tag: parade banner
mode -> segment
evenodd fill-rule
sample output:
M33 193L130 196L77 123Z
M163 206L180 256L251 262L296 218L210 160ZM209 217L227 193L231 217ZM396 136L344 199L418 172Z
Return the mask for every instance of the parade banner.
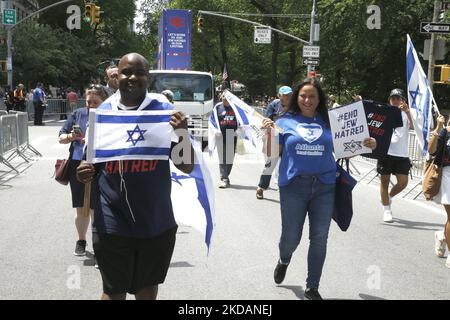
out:
M357 101L357 102L344 106L332 109L328 111L330 120L335 156L337 159L355 156L360 154L371 153L372 150L363 146L364 139L370 137L364 108L362 101Z

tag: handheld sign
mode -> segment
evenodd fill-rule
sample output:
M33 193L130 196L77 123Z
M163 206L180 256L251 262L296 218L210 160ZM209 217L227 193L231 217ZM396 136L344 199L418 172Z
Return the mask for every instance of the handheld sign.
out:
M365 138L370 138L367 123L367 121L362 101L357 101L357 102L344 106L332 109L328 111L330 120L335 155L337 159L355 156L360 154L371 153L372 150L362 145Z

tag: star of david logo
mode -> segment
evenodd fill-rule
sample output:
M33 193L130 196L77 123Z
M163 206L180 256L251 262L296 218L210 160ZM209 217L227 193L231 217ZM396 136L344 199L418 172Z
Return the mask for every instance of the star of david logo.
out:
M176 183L180 185L181 187L182 185L181 183L180 180L191 179L191 177L186 175L178 175L174 172L172 172L171 176L171 180Z
M412 98L412 103L411 108L415 109L419 109L420 111L420 102L422 98L421 98L423 94L421 93L419 89L419 85L417 85L417 87L415 91L409 91L410 94ZM417 97L419 97L418 104L419 102L419 107L417 104Z
M141 130L137 124L134 130L127 130L128 136L129 136L126 142L132 142L134 147L139 141L145 141L144 134L147 130ZM137 136L137 138L133 138L136 136Z
M351 151L353 153L358 150L362 149L362 142L360 141L356 141L352 140L352 141L345 143L343 143L344 147L345 147L344 151Z

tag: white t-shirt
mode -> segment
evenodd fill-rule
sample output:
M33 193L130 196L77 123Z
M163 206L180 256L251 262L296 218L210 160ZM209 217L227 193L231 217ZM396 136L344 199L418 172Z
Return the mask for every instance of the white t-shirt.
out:
M388 155L399 157L409 158L408 141L409 143L409 122L408 117L405 112L402 111L401 114L402 114L403 126L395 129L392 136L390 146L388 151Z

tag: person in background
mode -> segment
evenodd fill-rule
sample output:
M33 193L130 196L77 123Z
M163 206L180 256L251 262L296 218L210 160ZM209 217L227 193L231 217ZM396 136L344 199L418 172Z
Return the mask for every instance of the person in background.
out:
M268 139L267 153L269 157L278 150L281 155L278 184L280 192L281 222L281 235L279 243L279 257L274 272L274 280L276 284L282 283L293 254L300 242L302 236L304 223L308 214L309 228L308 274L306 282L305 298L311 300L322 300L318 290L327 251L327 240L334 207L336 175L336 162L333 152L333 143L325 94L318 80L314 78L307 78L295 87L287 111L275 123L282 131L278 138L273 134L274 122L267 118L263 120L262 127L267 129ZM376 139L368 138L363 141L364 145L372 149L376 148ZM311 150L318 152L307 152Z
M106 87L105 87L108 94L108 96L110 96L115 93L118 89L119 88L118 79L118 67L115 65L110 65L105 71L105 75L104 79L106 83Z
M26 108L25 106L26 98L26 92L23 84L19 84L13 94L14 96L14 110L22 112L24 112Z
M174 95L172 91L167 89L167 90L162 91L161 94L163 94L169 101L170 102L173 104L174 102Z
M33 92L34 117L34 125L41 126L45 125L43 122L44 107L44 103L46 98L44 91L42 89L42 83L37 83L36 87Z
M90 221L90 216L85 216L83 212L84 200L84 184L80 183L76 178L76 170L82 160L85 143L85 137L87 128L89 109L96 109L103 101L107 99L107 94L102 85L90 85L86 91L86 107L79 108L70 113L67 119L63 125L59 133L59 143L64 144L70 144L69 180L72 198L72 207L76 209L75 224L78 235L78 239L75 246L74 255L83 257L86 253L86 237L87 231ZM91 197L90 208L94 209L95 201L94 193L97 192L95 186L91 190ZM76 94L73 90L72 93Z
M238 122L234 111L225 97L224 93L221 94L222 102L216 104L212 111L212 115L216 115L220 130L215 135L217 150L219 159L220 181L219 188L226 188L230 187L230 180L229 176L232 170L236 149L237 140L236 131L238 127Z
M273 121L275 121L282 113L286 112L292 95L292 91L291 87L287 86L283 86L279 88L278 95L278 99L273 100L268 106L265 113L265 116ZM275 169L278 162L279 156L275 155L276 157L266 158L265 165L259 181L258 186L256 190L256 199L263 199L264 197L263 192L267 190L270 184L272 174Z
M412 119L409 106L407 105L403 90L396 88L391 91L388 100L390 105L400 109L402 114L403 126L395 129L392 137L386 158L377 161L377 171L380 175L380 190L381 202L384 210L383 221L389 223L393 222L391 206L393 198L407 187L408 181L408 176L411 166L409 155L408 143L409 139L409 129L412 128ZM389 186L391 175L396 175L397 183L389 190Z
M435 164L442 166L442 178L439 193L432 199L437 203L443 205L447 215L447 220L443 231L435 231L435 254L439 257L444 257L446 248L450 248L450 125L449 114L438 116L436 129L432 133L428 149L430 154L436 156ZM450 269L450 253L447 257L445 266Z

